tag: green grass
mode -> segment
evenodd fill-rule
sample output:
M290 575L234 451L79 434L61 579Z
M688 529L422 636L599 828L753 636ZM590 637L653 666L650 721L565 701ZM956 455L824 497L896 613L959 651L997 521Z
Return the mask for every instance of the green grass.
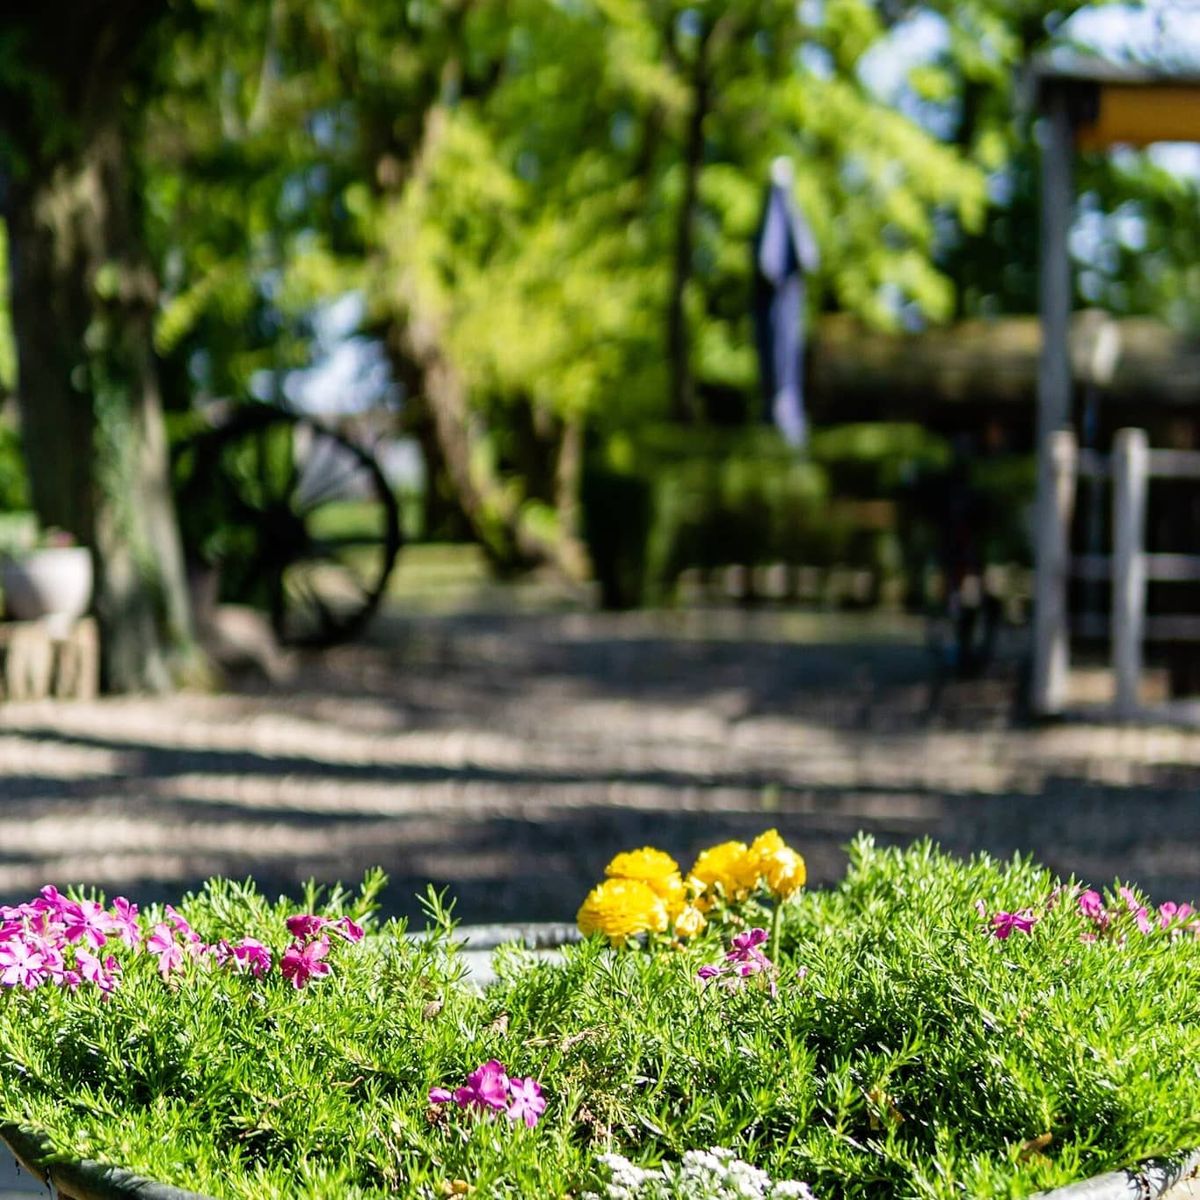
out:
M275 972L263 979L192 970L175 991L165 988L145 954L127 964L123 986L109 999L47 987L0 994L0 1118L44 1130L63 1154L92 1157L219 1197L437 1195L450 1180L467 1180L481 1197L559 1196L599 1187L596 1154L613 1149L644 1165L680 1157L687 1149L726 1145L777 1178L807 1179L819 1197L1015 1197L1200 1143L1200 940L1159 932L1084 943L1089 926L1072 901L1044 910L1056 880L1029 862L956 861L923 844L905 852L876 850L863 839L839 889L806 895L786 908L778 997L754 986L735 993L696 984L696 968L722 953L716 936L680 951L615 953L593 943L567 949L564 963L530 966L528 956L500 951L500 982L482 995L463 987L447 924L438 916L430 939L414 944L395 924L373 931L358 946L337 946L333 977L297 992ZM454 1084L489 1056L541 1081L550 1105L535 1130L428 1110L428 1088ZM206 938L250 933L282 950L286 913L308 906L270 905L248 888L219 882L181 907ZM973 906L978 899L991 911L1029 907L1043 914L1031 934L996 940ZM370 903L335 895L329 911L362 913Z

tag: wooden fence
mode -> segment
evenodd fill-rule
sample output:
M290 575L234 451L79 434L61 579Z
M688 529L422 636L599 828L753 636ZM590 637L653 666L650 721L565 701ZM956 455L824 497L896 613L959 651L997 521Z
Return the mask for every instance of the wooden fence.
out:
M1073 431L1061 430L1052 435L1048 454L1042 456L1043 487L1050 512L1038 525L1038 571L1035 588L1033 707L1036 712L1049 716L1065 711L1071 631L1090 637L1110 636L1116 715L1126 717L1138 714L1145 643L1200 642L1200 614L1146 615L1147 583L1200 581L1200 555L1147 552L1145 530L1150 479L1200 479L1200 451L1152 450L1144 429L1126 428L1116 434L1111 457L1078 449ZM1081 478L1111 480L1112 489L1112 554L1071 555L1070 540L1077 481ZM1072 620L1069 612L1068 589L1071 579L1112 582L1110 613L1084 613Z

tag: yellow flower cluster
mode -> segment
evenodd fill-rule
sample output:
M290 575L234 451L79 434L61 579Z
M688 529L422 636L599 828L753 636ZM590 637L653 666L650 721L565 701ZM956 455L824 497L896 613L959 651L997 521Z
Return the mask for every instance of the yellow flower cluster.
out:
M669 928L675 937L692 937L704 927L705 919L699 909L691 903L692 889L682 880L677 862L665 852L649 847L617 854L606 868L606 880L591 891L577 914L578 925L584 934L601 933L614 945L623 945L628 938L642 932L663 933Z
M718 891L729 902L743 901L762 886L778 899L785 899L805 885L806 869L803 858L772 829L763 833L750 844L730 840L701 852L685 880L676 861L667 853L649 846L619 854L606 866L606 879L588 894L576 917L583 934L600 933L617 947L641 933L664 933L669 929L676 938L692 937L706 926L705 910L709 910Z
M736 902L744 900L762 885L776 898L785 899L804 886L806 879L806 865L801 855L786 844L775 829L763 833L749 845L739 841L729 841L707 849L699 855L690 875L703 885L702 907L710 907L712 896L718 888L727 901Z

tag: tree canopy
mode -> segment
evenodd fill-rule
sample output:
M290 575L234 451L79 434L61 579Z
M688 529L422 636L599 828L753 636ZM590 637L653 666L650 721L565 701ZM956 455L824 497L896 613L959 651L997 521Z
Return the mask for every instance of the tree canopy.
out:
M1020 68L1083 6L1079 0L487 0L413 0L403 5L347 0L178 0L160 7L151 56L138 57L129 149L140 198L140 233L160 286L154 333L166 406L184 412L206 397L283 397L291 370L312 364L314 320L338 297L358 297L361 328L384 356L404 426L420 441L435 484L430 503L457 512L500 564L546 559L579 574L577 499L586 439L664 422L745 423L759 411L750 317L751 243L771 159L785 154L795 163L795 194L822 250L809 295L814 309L851 312L873 327L905 330L969 315L1030 311L1034 298L1036 136L1019 93ZM1197 183L1132 152L1083 163L1080 301L1196 322ZM7 39L0 72L10 82L25 71Z

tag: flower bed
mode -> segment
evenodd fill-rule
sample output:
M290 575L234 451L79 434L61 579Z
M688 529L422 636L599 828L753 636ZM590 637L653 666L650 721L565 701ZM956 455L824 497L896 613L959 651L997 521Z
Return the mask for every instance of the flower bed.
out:
M97 1161L213 1197L314 1196L700 1196L1019 1197L1200 1144L1200 942L1196 915L1185 905L1152 908L1132 890L1101 894L1060 882L1028 862L955 861L925 844L899 853L856 842L846 880L833 892L804 893L800 856L768 834L751 846L716 846L685 874L656 851L619 856L579 912L590 938L545 964L511 948L497 951L498 982L482 992L466 987L449 917L432 897L428 937L408 939L398 924L372 925L377 875L360 892L271 905L248 886L216 881L173 911L64 898L49 888L24 907L0 911L0 1122L45 1136L51 1159Z

